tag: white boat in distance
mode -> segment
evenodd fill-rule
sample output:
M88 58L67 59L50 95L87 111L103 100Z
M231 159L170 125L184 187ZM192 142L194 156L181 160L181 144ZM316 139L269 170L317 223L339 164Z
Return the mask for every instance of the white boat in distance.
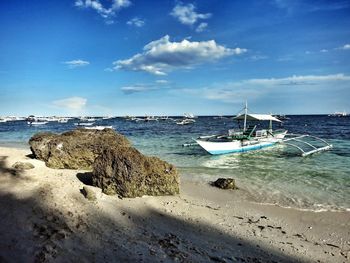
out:
M346 117L350 114L345 113L347 112L345 111L341 112L336 112L333 114L328 115L328 116L339 117Z
M94 129L97 130L112 129L113 129L113 126L93 126L91 127L84 127L85 129L94 130Z
M27 124L30 125L36 125L34 126L40 125L44 125L48 123L47 121L28 121Z
M282 121L271 115L263 114L248 114L247 102L243 114L238 115L234 119L244 121L243 129L233 130L229 130L227 135L219 135L203 136L196 139L196 143L209 153L215 155L219 154L240 153L252 151L273 146L279 143L296 148L300 151L302 156L306 156L314 153L331 149L332 145L320 138L311 135L287 134L292 138L285 139L288 131L283 129L277 130L272 130L272 122L280 122ZM247 126L247 121L269 121L269 125L268 129L263 129L257 130L257 125ZM326 145L319 146L303 140L307 139L309 138ZM186 144L183 146L191 146L194 144Z
M75 126L91 126L95 123L91 122L83 122L79 123L74 123Z
M192 124L196 122L194 119L184 119L175 123L178 125L187 125Z

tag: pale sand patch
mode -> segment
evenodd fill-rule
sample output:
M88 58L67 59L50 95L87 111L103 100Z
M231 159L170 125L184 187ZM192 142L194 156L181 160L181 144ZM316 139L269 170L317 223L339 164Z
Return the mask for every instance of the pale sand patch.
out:
M152 262L190 261L195 262L330 262L348 262L350 246L350 212L309 212L251 203L242 200L240 191L225 191L200 183L181 180L181 192L179 196L149 197L130 199L120 199L116 196L98 194L96 202L90 202L79 191L89 179L89 174L82 171L48 169L43 162L26 157L31 152L28 150L0 147L0 261L13 262ZM36 168L26 171L15 171L10 167L17 161L31 162Z

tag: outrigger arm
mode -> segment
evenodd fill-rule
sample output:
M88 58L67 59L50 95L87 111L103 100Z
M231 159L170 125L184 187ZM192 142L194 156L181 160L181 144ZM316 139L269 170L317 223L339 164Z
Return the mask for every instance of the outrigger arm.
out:
M333 146L324 140L318 137L310 135L304 134L306 135L289 134L289 136L297 136L295 137L294 137L282 140L280 143L296 148L301 151L301 156L305 157L306 156L319 152L328 150L332 148ZM320 141L326 144L325 146L321 147L317 147L308 142L301 140L301 138L305 138L307 137L312 138L316 140ZM308 146L312 148L313 149L308 151L297 145L289 142L290 141L295 141L303 144Z

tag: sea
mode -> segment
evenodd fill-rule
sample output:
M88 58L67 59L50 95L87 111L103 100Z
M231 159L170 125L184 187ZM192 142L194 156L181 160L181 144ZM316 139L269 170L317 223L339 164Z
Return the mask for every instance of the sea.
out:
M337 117L325 115L291 115L281 124L277 124L275 128L287 129L289 133L298 134L307 134L322 138L334 146L331 150L301 158L300 152L296 147L281 145L247 153L220 155L212 156L196 145L184 148L183 144L194 143L193 139L200 136L216 134L226 134L228 129L237 128L237 123L230 117L199 116L194 124L187 125L176 125L181 117L173 117L172 119L146 122L142 121L138 122L127 120L126 118L100 119L94 125L111 125L114 129L128 138L138 150L147 155L156 156L173 164L178 168L182 179L188 180L200 183L209 183L219 178L234 178L245 197L254 202L315 211L350 211L350 117ZM50 122L45 125L35 127L28 125L26 121L13 121L0 123L0 146L23 148L28 148L28 140L35 133L47 131L58 133L77 128L74 124L78 121L73 119L66 123Z

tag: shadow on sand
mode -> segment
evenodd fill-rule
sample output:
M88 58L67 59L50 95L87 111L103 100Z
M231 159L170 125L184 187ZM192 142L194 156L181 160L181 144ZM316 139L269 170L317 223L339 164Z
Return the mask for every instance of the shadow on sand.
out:
M91 187L92 183L92 172L84 172L82 173L77 173L76 176L79 180L80 181L84 184L86 185L90 185Z
M0 192L0 262L298 262L298 258L291 258L278 251L266 249L262 246L220 231L208 225L195 221L191 221L160 212L146 205L141 209L134 209L129 199L115 200L115 217L102 211L96 203L89 202L80 195L77 188L77 195L73 197L75 201L74 205L56 204L54 197L55 189L48 185L42 185L28 197L18 196L18 189L16 194L1 187ZM0 180L15 180L19 183L26 184L19 176L6 176L13 173L12 169L6 168L4 159L0 159ZM76 176L83 182L90 182L91 174L87 173L81 173Z

